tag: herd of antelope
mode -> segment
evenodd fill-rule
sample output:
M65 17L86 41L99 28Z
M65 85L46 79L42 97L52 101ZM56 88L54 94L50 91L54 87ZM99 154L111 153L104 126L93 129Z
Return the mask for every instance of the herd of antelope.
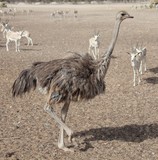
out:
M9 16L10 18L15 17L15 16L18 12L19 15L20 13L23 14L30 15L31 12L32 14L33 10L29 9L25 10L27 9L22 9L17 11L17 9L15 8L3 8L1 9L0 10L0 16L5 17L5 16Z
M146 65L146 56L147 50L145 46L139 46L138 44L133 47L132 46L131 52L127 52L130 56L131 65L133 69L133 86L135 86L141 82L141 74L143 74L143 70L145 71L147 70ZM20 52L20 40L24 37L26 38L28 43L27 42L28 47L29 45L33 46L33 41L31 37L31 34L26 30L18 31L14 31L14 27L12 27L9 23L9 21L2 22L0 18L1 33L2 31L3 36L6 40L6 49L7 53L9 50L9 46L8 46L10 42L15 42L15 50L16 52ZM91 54L94 59L94 60L98 60L99 58L100 38L100 34L98 31L97 33L95 32L93 36L89 39L88 53ZM70 12L69 10L64 11L60 10L56 10L49 15L52 17L61 17L63 18L67 16ZM15 7L14 9L9 9L6 11L5 12L1 10L0 11L1 14L8 14L15 15L16 11ZM78 16L78 12L77 10L73 10L74 17L77 18ZM136 77L138 77L138 82L136 82ZM29 12L32 12L32 10L30 11L29 9ZM144 66L144 70L143 68Z
M74 18L77 18L78 16L78 10L73 9L75 10L72 11L68 10L56 10L50 13L50 17L55 18L65 18L69 16L70 16L70 12L72 16L73 15Z
M25 30L23 31L13 31L14 27L12 27L7 23L9 22L2 22L0 23L1 25L1 31L3 34L3 38L6 38L6 50L9 51L9 46L8 48L9 42L13 42L11 41L15 42L15 46L16 52L20 52L20 48L19 50L20 45L20 41L22 37L25 37L27 39L28 43L27 45L32 45L33 47L33 42L29 32Z

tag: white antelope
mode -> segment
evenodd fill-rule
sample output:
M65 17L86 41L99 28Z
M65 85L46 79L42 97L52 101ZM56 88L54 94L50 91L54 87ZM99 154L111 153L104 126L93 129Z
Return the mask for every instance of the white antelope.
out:
M1 32L3 32L3 37L5 38L7 30L8 30L12 31L14 27L12 27L7 23L9 22L4 23L6 22L2 22L1 25ZM28 46L31 45L33 46L33 42L31 36L30 38L30 33L26 30L24 30L22 36L23 37L25 37L26 38L28 43L27 44Z
M6 32L6 41L7 39L6 46L6 50L9 51L9 47L8 49L9 42L14 41L15 42L15 46L16 52L20 52L20 48L19 50L20 44L20 40L22 37L24 31L15 32L10 30L10 29L5 28Z
M28 43L27 44L28 46L31 45L33 46L33 42L31 36L30 38L30 33L29 32L25 30L26 31L23 31L22 37L25 37L27 39Z
M95 33L93 37L89 39L89 53L91 54L92 53L95 60L98 59L99 59L99 47L100 45L99 36L100 38L99 31L96 35Z
M78 16L78 10L74 10L74 18L77 18Z
M148 70L146 68L146 51L147 53L146 47L142 48L138 48L140 49L136 48L134 48L131 50L133 51L127 54L130 54L131 58L131 64L133 68L134 76L133 82L133 86L136 86L136 76L138 76L138 85L141 81L141 75L143 72L143 64L144 66L144 71Z
M53 17L54 18L56 14L55 10L54 13L53 11L50 15L50 17Z
M141 53L142 51L142 56L141 54L142 58L140 66L140 73L143 74L143 65L144 67L144 71L147 71L146 62L146 57L147 51L146 47L142 48L136 49L138 50L136 51Z

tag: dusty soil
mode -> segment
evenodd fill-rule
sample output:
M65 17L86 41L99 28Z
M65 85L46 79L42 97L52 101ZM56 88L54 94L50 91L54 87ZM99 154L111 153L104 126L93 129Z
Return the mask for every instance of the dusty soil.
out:
M10 51L6 53L5 40L0 34L0 160L89 160L158 160L158 55L157 51L158 43L158 11L153 9L151 10L147 9L135 10L131 9L131 5L114 5L87 5L77 6L73 5L35 6L17 6L18 13L14 18L8 17L15 30L29 30L34 42L34 46L26 46L27 40L23 39L20 46L21 52L16 54L13 42L9 45ZM91 101L71 104L67 120L67 124L75 133L76 141L80 144L75 153L70 153L64 152L57 147L57 142L59 130L55 122L43 109L45 102L44 96L37 92L32 92L21 98L12 99L11 92L11 87L19 72L28 67L35 61L47 61L58 58L69 56L68 51L73 51L81 53L87 52L88 48L88 40L96 29L100 31L101 48L100 46L101 55L105 51L109 44L115 20L115 15L120 10L126 10L136 18L127 20L122 23L118 40L113 53L113 57L106 78L107 89L105 94L97 97ZM140 85L133 87L133 73L131 68L129 55L126 53L137 41L143 43L147 48L147 66L148 70L142 77L143 79ZM70 15L64 19L58 18L50 18L50 13L56 9L70 10ZM29 15L20 12L24 8L34 10ZM72 16L73 9L77 9L79 13L77 20ZM57 106L56 109L59 114L61 106Z

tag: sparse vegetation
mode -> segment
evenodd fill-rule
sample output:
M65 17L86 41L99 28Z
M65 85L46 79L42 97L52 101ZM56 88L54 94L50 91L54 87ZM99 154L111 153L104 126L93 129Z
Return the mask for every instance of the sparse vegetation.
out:
M129 3L142 2L148 2L148 0L5 0L10 3L19 2L24 2L31 3L38 2L47 3L56 2L60 3L71 2L74 4L81 2L91 3L95 1L97 2L95 3L110 2L120 2L127 3L131 2Z
M1 0L0 3L0 8L3 8L7 7L7 3L5 1Z
M158 4L158 0L150 0L151 4Z

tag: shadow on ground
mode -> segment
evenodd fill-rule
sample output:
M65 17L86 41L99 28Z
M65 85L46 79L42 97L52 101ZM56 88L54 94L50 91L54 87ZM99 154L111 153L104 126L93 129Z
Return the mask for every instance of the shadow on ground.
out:
M0 45L0 47L7 47L4 45Z
M112 59L116 59L117 57L112 55L111 57Z
M147 83L156 84L158 84L158 77L150 77L145 79Z
M149 69L149 71L155 73L155 74L158 73L158 67L153 68Z
M33 43L33 46L40 46L42 44L38 43ZM26 42L24 45L28 46L28 44ZM29 46L31 46L30 44Z
M147 83L156 84L158 84L158 77L150 77L145 79ZM157 74L158 72L158 67L153 68L149 69L149 71L155 73L153 74Z
M85 147L80 150L85 151L89 149L89 148L93 148L93 147L90 142L95 141L101 140L105 141L120 140L118 141L132 142L139 143L144 141L145 140L149 139L158 138L158 124L155 123L153 124L138 125L136 124L127 125L120 127L109 127L97 128L83 131L75 133L74 137L84 137L84 142L83 140L84 146Z
M41 49L23 49L25 48L21 49L21 50L26 51L41 51Z

